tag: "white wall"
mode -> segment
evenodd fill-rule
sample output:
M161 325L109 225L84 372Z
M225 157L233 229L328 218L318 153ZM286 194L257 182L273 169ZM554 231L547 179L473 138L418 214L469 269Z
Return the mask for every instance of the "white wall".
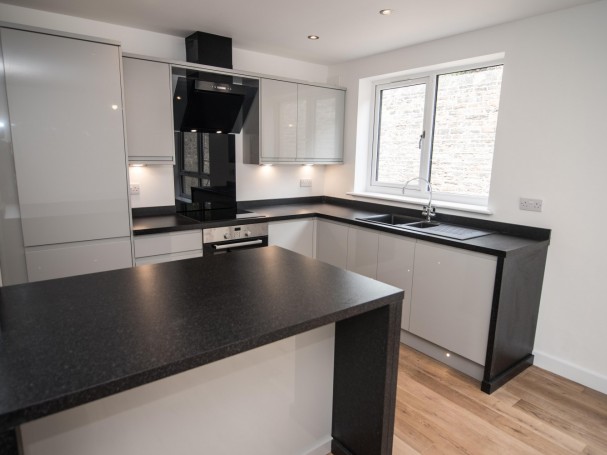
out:
M129 181L131 184L138 183L140 186L140 195L130 195L132 208L148 207L155 206L171 206L175 204L174 178L173 165L148 165L143 167L129 167Z
M606 262L607 246L604 235L607 218L603 196L607 158L605 151L607 116L607 61L605 50L607 39L607 0L593 4L426 43L332 67L329 76L347 87L345 143L345 166L327 168L324 193L337 197L348 197L345 193L354 189L356 158L365 163L368 144L363 134L357 137L357 132L366 132L369 122L367 112L357 119L357 105L367 106L364 98L359 98L359 79L394 72L505 51L505 64L489 206L494 212L488 219L548 228L552 231L535 345L536 364L607 393L607 356L603 353L607 342L607 306L602 281L607 274ZM519 196L544 199L543 213L518 211Z
M101 22L10 5L0 4L0 15L2 21L81 34L120 41L124 52L141 54L176 60L185 60L185 43L183 38ZM242 164L242 152L237 149L237 199L242 200L273 199L280 197L301 197L322 195L324 190L324 166L316 166L312 169L305 169L301 166L275 166L269 171L259 166ZM323 83L327 82L328 72L327 66L241 49L233 48L233 67L239 70ZM174 194L173 183L162 177L154 182L156 187L152 192L146 183L146 195L137 196L131 196L132 207L145 207L166 205L167 194ZM160 174L149 166L140 171L141 179L151 182ZM299 178L313 178L312 188L299 188Z

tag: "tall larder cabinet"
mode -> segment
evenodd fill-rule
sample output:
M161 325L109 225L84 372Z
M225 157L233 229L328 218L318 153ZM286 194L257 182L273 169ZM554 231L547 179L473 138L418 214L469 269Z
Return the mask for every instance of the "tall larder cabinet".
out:
M132 266L129 207L120 64L120 46L35 31L1 28L0 35L4 61L6 91L8 100L23 237L29 281L34 281Z

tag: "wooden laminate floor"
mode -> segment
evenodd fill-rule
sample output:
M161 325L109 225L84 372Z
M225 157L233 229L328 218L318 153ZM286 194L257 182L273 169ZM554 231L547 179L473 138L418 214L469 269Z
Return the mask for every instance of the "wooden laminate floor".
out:
M529 368L491 395L480 392L480 383L410 348L401 345L400 355L393 455L430 454L607 454L607 396L536 367Z

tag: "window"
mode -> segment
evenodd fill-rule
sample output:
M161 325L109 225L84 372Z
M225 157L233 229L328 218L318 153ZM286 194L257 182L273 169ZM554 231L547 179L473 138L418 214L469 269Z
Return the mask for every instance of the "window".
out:
M175 180L177 197L186 200L191 200L191 187L206 187L210 186L210 180L209 175L210 171L209 150L209 134L192 132L175 132L176 153Z
M373 152L369 191L393 194L402 194L405 183L417 177L431 181L435 199L478 205L486 205L488 199L503 68L502 64L493 63L482 67L460 67L438 72L427 73L413 79L376 84ZM424 182L416 179L407 185L405 195L424 196L427 188Z

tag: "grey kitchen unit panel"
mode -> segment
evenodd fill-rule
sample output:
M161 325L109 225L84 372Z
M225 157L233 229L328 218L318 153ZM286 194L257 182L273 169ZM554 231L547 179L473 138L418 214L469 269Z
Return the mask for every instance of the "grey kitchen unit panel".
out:
M132 267L132 258L130 237L120 238L37 247L26 248L26 258L29 280L31 282L111 270Z
M129 236L130 232L120 66L120 51L118 46L12 29L2 29L1 32L19 197L25 246L31 246Z

